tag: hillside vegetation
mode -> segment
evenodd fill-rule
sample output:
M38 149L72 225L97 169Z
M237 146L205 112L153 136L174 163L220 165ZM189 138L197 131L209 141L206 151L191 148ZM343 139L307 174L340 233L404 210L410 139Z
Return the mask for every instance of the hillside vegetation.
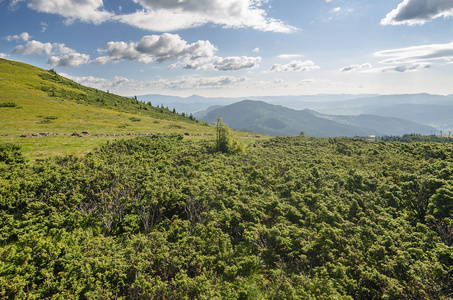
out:
M143 103L134 98L122 97L114 94L83 86L59 75L52 70L45 70L25 64L4 59L0 59L0 143L8 142L21 145L25 156L32 158L41 158L55 155L70 154L83 154L119 136L143 133L151 134L168 133L187 133L192 137L208 135L214 135L215 129L207 124L196 120L191 116L185 116L173 110L162 107L156 107L149 103ZM71 136L74 132L79 134ZM20 137L23 135L31 137Z
M110 143L83 157L66 156L26 164L18 148L12 146L0 148L0 297L4 299L338 299L450 299L453 292L453 179L453 144L419 143L376 143L347 139L321 139L301 137L276 138L257 143L243 155L228 155L215 151L214 141L183 139L181 135L142 137Z

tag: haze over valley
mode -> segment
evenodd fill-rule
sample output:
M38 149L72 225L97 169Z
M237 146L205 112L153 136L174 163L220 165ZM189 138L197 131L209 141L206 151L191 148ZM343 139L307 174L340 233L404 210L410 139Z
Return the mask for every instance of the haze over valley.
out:
M239 98L206 98L198 96L193 96L184 98L175 96L149 95L137 96L141 101L149 102L189 113L193 113L195 117L212 124L217 115L221 115L226 123L234 129L252 131L272 135L298 135L302 130L309 136L325 137L334 136L391 135L402 135L408 133L414 133L426 135L440 134L441 129L446 136L453 128L453 95L446 96L425 94L415 94L411 95L331 95L251 97L255 100L243 100ZM269 127L265 125L267 119L268 123L277 120L282 124ZM211 103L216 103L217 105L203 109ZM261 109L267 110L265 114Z

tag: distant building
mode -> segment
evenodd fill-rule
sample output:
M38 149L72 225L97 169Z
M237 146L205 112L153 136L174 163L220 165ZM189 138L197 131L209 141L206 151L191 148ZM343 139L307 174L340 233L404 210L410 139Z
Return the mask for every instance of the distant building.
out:
M365 141L375 142L376 140L376 136L374 135L368 135L364 136L354 136L354 138L358 139L367 140Z

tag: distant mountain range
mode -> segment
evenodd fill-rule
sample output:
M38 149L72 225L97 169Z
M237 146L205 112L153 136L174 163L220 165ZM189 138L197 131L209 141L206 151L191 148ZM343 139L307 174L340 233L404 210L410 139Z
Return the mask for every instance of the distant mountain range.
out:
M453 131L453 95L444 96L443 95L421 94L391 95L363 94L359 95L340 94L336 95L271 96L253 97L248 100L256 100L298 111L310 110L305 112L306 117L315 117L353 127L345 131L345 135L349 136L351 132L367 132L371 134L400 135L406 133L416 133L429 134L443 130L444 132ZM153 105L163 105L181 112L193 113L198 119L205 120L210 111L242 101L245 98L207 98L195 95L185 98L173 96L151 95L138 96L138 99L146 102L151 101ZM286 129L269 128L268 133L275 132L271 135L282 135L284 131L289 135L294 135L303 130L300 126L304 125L299 116L295 119L302 123L291 125L287 119ZM230 120L222 114L226 123L227 122L233 129L237 121ZM330 129L322 132L330 135L337 130ZM262 129L267 126L254 124L253 127ZM324 124L329 128L335 125L339 128L337 123ZM254 129L247 127L248 130L256 131Z
M345 116L339 116L322 114L315 111L306 109L302 110L296 110L277 105L270 104L260 101L245 100L225 106L208 109L205 113L201 112L194 115L201 120L210 123L214 123L218 115L222 116L224 122L233 129L250 131L275 136L290 136L299 135L303 130L306 136L325 137L379 135L401 135L407 133L414 133L429 134L437 130L433 127L397 118L371 115Z
M342 101L354 100L360 98L377 97L377 94L370 94L352 95L348 94L330 95L312 95L290 96L271 96L251 97L247 98L241 97L205 97L194 95L187 97L172 96L156 94L148 94L146 95L136 96L141 101L146 102L150 102L155 106L163 105L165 107L174 108L180 112L193 113L206 110L208 107L216 105L224 106L247 99L254 100L263 101L267 103L279 105L295 109L316 109L320 103L324 103L327 105L332 102L338 103Z

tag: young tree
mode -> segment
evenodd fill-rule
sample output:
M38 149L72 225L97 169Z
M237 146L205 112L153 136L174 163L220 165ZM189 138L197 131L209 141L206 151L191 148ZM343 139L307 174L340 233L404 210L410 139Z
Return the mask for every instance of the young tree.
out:
M222 120L220 114L217 118L215 123L216 127L216 150L225 153L233 154L240 153L244 153L245 149L244 146L233 139L230 129L227 126Z

